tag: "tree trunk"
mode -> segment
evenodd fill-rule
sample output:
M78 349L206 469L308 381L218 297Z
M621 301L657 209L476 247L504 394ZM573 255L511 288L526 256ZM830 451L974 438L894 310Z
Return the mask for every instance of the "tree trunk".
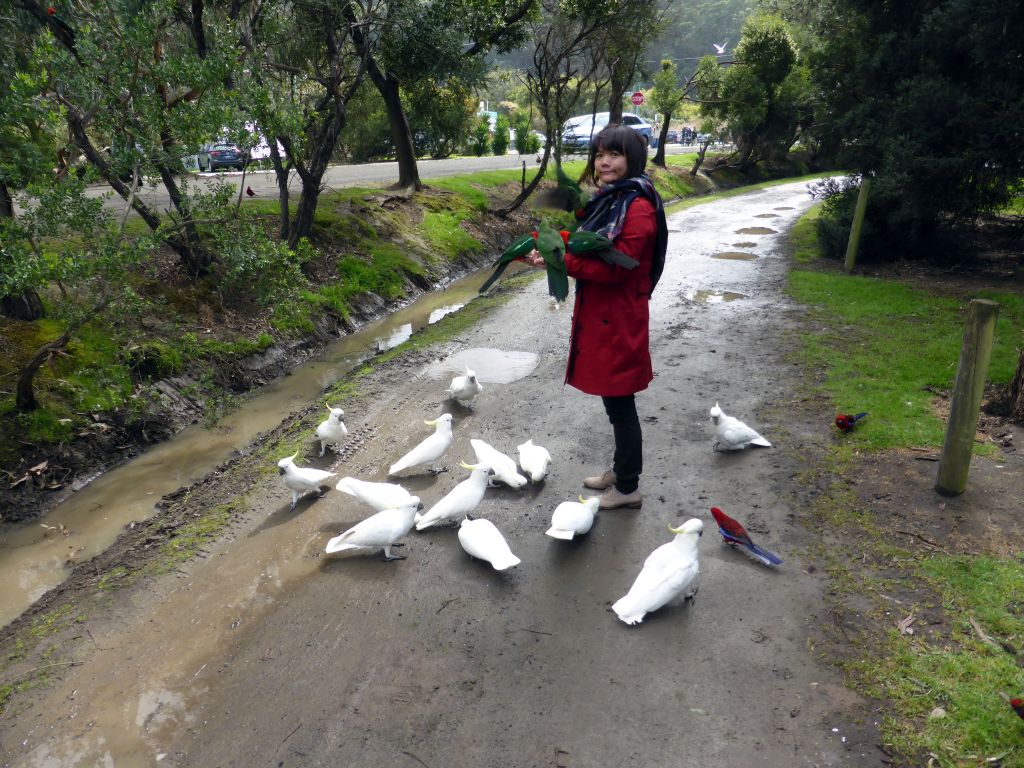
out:
M532 179L529 184L525 185L515 199L508 205L493 212L498 216L504 218L521 206L529 197L537 187L544 177L554 141L553 136L549 136L546 140L544 154L536 175Z
M37 320L44 316L44 308L40 296L34 288L26 287L20 293L0 296L0 313L6 318L29 321ZM14 219L14 211L13 196L5 183L0 179L0 219ZM4 251L0 248L0 260Z
M627 73L621 71L617 63L612 68L610 81L609 106L609 123L621 123L623 111L622 102L624 94L628 86Z
M710 141L706 141L702 143L701 142L695 162L690 172L691 177L696 175L704 161L707 149L709 145Z
M655 157L653 159L653 163L663 168L666 167L665 158L665 146L671 118L671 111L664 114L663 124L660 132L658 146Z
M179 215L183 238L179 241L183 247L183 251L178 251L182 264L193 279L208 274L213 261L212 256L201 244L201 238L192 217L192 213L187 199L182 196L170 167L161 162L157 167L172 204ZM169 153L173 141L168 132L161 130L161 142L165 153Z
M292 223L288 242L291 249L295 250L300 239L311 234L314 217L322 184L322 179L334 150L345 121L345 105L337 94L324 105L320 125L311 138L311 144L313 148L308 166L296 162L296 168L302 183L302 190L295 217ZM294 158L290 146L285 145L290 157Z
M32 411L39 407L34 394L34 378L39 369L49 358L53 352L66 346L71 337L72 329L69 328L58 338L42 346L21 370L16 385L16 406L18 410L23 412Z
M273 166L277 182L280 211L279 224L279 235L282 240L289 240L290 221L288 177L291 165L285 166L282 160L277 145L280 137L272 137L268 142Z
M1024 425L1024 350L1022 350L1016 371L1010 383L1009 390L1010 420L1016 423Z
M368 62L368 74L382 97L387 112L392 139L395 148L399 172L399 178L394 188L414 187L417 191L422 189L410 127L400 99L399 81L392 74L383 74L372 57Z

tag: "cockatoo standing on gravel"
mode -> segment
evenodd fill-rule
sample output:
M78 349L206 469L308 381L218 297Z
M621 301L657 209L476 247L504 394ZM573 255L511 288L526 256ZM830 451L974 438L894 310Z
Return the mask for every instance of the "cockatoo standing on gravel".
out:
M698 542L702 534L703 524L700 519L692 518L678 528L669 527L669 531L676 534L674 540L655 549L647 558L640 573L627 594L613 604L612 609L623 622L632 625L642 622L646 614L659 609L681 594L687 599L695 597L698 589L697 579L699 571L698 558Z
M472 557L489 562L495 570L502 571L519 564L521 560L512 553L508 544L496 526L488 520L482 519L474 519L467 516L461 523L458 536L462 548Z
M323 457L327 446L333 445L338 453L343 438L349 433L343 420L345 412L340 408L329 408L329 417L319 424L316 430L316 435L320 442L320 457Z
M301 495L309 491L315 491L322 496L321 486L327 484L328 480L335 477L337 473L311 468L298 466L293 462L297 454L293 454L293 456L284 458L278 461L279 473L283 477L285 486L292 492L292 500L290 509L294 510Z
M552 513L551 526L546 532L547 535L557 539L566 540L571 540L576 536L588 533L592 527L594 520L599 508L599 497L595 496L585 500L581 495L578 502L570 501L560 503Z
M460 405L467 408L472 408L472 402L483 389L474 371L467 367L465 375L456 376L452 380L449 389L445 392Z
M469 440L479 464L487 464L495 475L489 483L493 485L495 481L500 482L514 489L518 489L527 484L528 479L518 473L515 461L505 454L499 451L484 441L476 438Z
M771 443L754 430L739 420L724 413L717 402L710 410L710 418L714 427L715 439L713 445L713 451L735 451L744 449L749 445L764 447L771 447Z
M461 462L463 468L472 470L470 476L457 485L431 508L421 515L417 515L416 527L418 531L443 523L458 523L477 507L482 500L486 491L490 467L485 464L469 465Z
M537 445L531 439L526 442L517 446L519 455L519 465L534 483L542 481L546 476L550 464L552 460L550 453L544 447Z
M423 440L389 468L389 475L393 475L407 468L423 465L432 465L443 456L453 442L452 423L453 419L451 414L446 413L431 421L424 421L426 425L435 427L435 432ZM430 471L435 474L439 471L431 466Z
M381 511L403 505L413 495L400 485L396 484L364 481L351 477L345 477L337 483L337 490L356 497L377 511Z

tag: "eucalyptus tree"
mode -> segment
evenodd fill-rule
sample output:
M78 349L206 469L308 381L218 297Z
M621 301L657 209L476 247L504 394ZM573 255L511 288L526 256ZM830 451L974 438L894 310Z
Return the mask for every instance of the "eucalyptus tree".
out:
M633 83L642 62L641 56L661 34L665 27L666 7L660 0L615 0L615 23L604 28L596 41L596 46L602 50L602 59L607 69L609 121L619 123L622 117L624 95Z
M383 99L387 113L399 171L396 187L421 188L412 134L402 99L402 90L433 82L443 86L452 78L466 84L482 80L484 73L484 56L491 51L506 52L520 45L526 38L526 22L536 11L538 0L385 0L376 15L365 24L356 23L353 6L349 5L351 38L366 60L367 74Z
M661 62L660 71L655 75L653 87L650 94L651 105L662 117L662 126L659 138L658 148L653 162L657 165L664 167L665 163L665 147L667 135L672 117L683 101L691 84L689 82L686 88L679 86L677 67L673 61L666 59Z

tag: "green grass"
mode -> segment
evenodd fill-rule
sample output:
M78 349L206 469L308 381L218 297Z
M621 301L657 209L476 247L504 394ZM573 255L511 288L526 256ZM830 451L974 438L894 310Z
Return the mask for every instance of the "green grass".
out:
M431 211L424 211L422 227L424 237L433 248L440 259L445 260L451 260L463 255L480 253L483 249L481 243L459 226L465 217L457 212Z
M836 175L834 171L818 173L795 177L780 178L743 186L711 194L680 201L665 207L667 213L674 213L698 205L743 194L760 189L804 181L810 181Z
M882 723L887 743L904 755L935 753L938 766L981 765L985 759L1003 754L1001 766L1024 766L1024 725L999 693L1015 697L1024 693L1023 676L1015 655L998 644L1003 640L1011 651L1020 649L1024 633L1024 568L1018 559L1001 559L985 556L936 556L925 559L908 577L927 584L937 594L950 625L948 637L901 635L894 627L868 656L849 666L852 673L863 682L866 691L893 704L894 714ZM930 719L929 715L938 706L946 711L946 717ZM971 623L971 618L995 644L984 641Z
M933 410L934 394L928 389L950 390L955 378L970 296L934 294L896 281L848 275L840 272L796 270L789 275L789 291L798 301L811 306L810 330L801 335L803 360L808 367L824 371L823 390L839 412L869 412L870 416L843 441L859 449L879 450L898 447L941 447L945 426ZM980 291L973 298L988 298L1001 304L988 378L995 383L1008 384L1019 358L1017 347L1024 329L1024 299L1014 294ZM794 230L798 261L811 263L816 250L815 230L808 220L801 220Z

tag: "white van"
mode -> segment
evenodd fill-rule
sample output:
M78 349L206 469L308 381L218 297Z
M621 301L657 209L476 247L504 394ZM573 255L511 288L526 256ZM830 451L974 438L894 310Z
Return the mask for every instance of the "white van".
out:
M571 118L562 125L562 143L564 151L573 152L584 152L588 150L592 136L601 131L609 122L610 112L600 112L593 115L584 115ZM642 118L634 113L624 112L622 116L622 124L631 127L643 136L649 147L655 146L653 127Z

